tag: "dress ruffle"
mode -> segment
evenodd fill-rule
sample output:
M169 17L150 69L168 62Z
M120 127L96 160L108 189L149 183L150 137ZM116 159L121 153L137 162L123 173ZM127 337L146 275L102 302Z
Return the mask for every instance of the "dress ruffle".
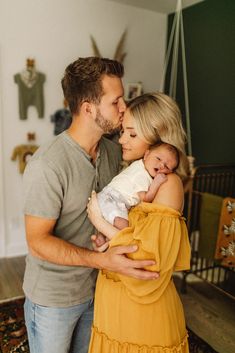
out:
M188 334L186 334L178 345L169 347L154 346L150 347L146 345L141 346L136 344L134 344L127 342L121 343L113 339L109 339L105 333L99 332L97 328L93 326L92 331L90 345L90 350L94 353L188 353Z

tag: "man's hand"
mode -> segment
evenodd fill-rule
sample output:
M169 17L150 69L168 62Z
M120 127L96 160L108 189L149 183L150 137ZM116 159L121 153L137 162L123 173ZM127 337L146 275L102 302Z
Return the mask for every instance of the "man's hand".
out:
M126 257L126 254L135 252L139 248L135 245L128 246L120 246L112 247L102 254L103 258L102 264L102 268L112 272L115 272L138 279L146 280L157 279L160 275L156 272L148 271L144 269L144 267L154 265L156 261L150 260L133 260Z

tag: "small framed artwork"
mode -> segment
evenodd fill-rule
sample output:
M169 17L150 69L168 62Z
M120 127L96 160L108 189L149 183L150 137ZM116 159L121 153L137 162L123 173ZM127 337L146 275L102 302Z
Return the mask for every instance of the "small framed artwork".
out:
M125 98L126 100L130 100L140 95L142 91L142 84L140 83L128 83L126 86Z

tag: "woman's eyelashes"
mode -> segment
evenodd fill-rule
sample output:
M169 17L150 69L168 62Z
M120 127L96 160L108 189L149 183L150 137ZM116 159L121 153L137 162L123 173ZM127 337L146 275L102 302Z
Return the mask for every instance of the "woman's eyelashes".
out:
M120 132L120 138L123 134L124 135L127 137L129 136L133 138L137 136L136 133L132 132L130 134L129 130L126 130L126 131L123 129L121 129Z

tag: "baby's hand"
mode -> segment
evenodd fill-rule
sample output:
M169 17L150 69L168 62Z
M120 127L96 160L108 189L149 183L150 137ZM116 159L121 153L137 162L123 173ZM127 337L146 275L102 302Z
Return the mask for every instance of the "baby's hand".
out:
M158 174L154 177L154 181L158 183L159 185L159 187L162 183L166 182L167 178L167 177L164 173L160 173Z
M93 248L95 251L102 252L106 250L109 246L109 244L108 240L103 234L99 233L96 235L92 235L91 237Z

